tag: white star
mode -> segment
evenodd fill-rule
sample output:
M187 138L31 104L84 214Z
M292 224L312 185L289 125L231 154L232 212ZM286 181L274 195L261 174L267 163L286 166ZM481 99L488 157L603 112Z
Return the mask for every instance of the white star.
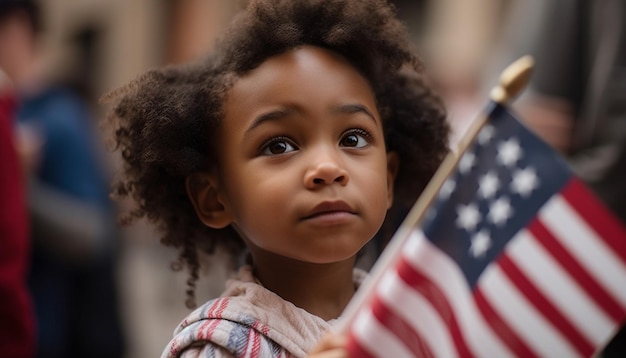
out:
M448 199L453 191L454 191L456 186L456 182L455 181L451 179L447 179L442 186L439 193L439 197L442 199Z
M475 155L471 152L466 152L461 158L461 159L458 165L461 174L465 174L471 169L475 162Z
M524 197L528 197L531 192L539 186L539 181L534 169L532 167L528 167L528 168L516 170L513 174L513 180L511 184L511 188L513 192L517 193Z
M497 176L494 172L490 171L490 172L481 177L479 181L479 192L483 199L487 199L491 198L495 194L501 185Z
M498 147L498 152L497 157L499 162L504 165L509 167L513 165L520 159L522 155L522 151L518 141L516 138L511 138L506 141L502 143Z
M483 229L479 231L479 232L472 236L471 241L470 251L471 255L475 258L484 256L491 246L492 242L489 235L489 231Z
M459 205L457 208L457 213L458 215L456 223L459 227L469 231L473 230L480 221L481 220L479 211L475 204L469 204L467 205Z
M500 225L504 224L513 214L513 210L507 197L500 197L494 202L490 206L488 215L489 219L493 224Z
M477 139L478 143L482 145L484 145L488 143L492 138L494 134L494 127L491 125L487 124L482 128L478 134Z

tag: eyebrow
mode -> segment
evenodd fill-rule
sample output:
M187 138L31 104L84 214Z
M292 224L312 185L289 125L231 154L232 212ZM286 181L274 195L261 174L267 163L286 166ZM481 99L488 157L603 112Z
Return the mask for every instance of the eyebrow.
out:
M276 110L265 113L255 118L245 132L247 133L251 131L265 122L279 119L283 118L294 110L291 109ZM371 120L377 123L376 117L373 114L366 106L359 104L344 104L336 107L333 111L339 113L351 114L356 113L363 113L367 115Z
M377 123L376 117L374 115L367 107L361 104L347 104L339 106L338 105L337 112L342 113L352 114L355 113L363 113L367 115L371 119L375 122Z
M255 118L248 128L244 131L247 133L251 131L263 123L267 121L276 120L285 117L291 110L285 109L287 110L276 110L265 113Z

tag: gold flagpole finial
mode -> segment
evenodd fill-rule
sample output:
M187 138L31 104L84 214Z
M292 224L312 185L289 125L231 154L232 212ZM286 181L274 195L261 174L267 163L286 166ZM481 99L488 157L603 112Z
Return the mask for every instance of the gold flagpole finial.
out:
M498 85L491 90L490 97L493 101L502 104L504 104L510 101L514 98L525 88L529 81L533 66L534 66L534 60L532 56L527 55L520 58L507 67L500 76Z

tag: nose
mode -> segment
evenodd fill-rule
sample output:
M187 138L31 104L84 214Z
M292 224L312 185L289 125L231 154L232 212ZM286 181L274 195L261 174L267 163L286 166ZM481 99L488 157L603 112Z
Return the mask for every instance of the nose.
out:
M320 154L312 161L304 177L305 186L309 189L314 189L325 185L329 185L335 183L342 185L346 185L349 181L349 174L340 159L334 156L326 154L327 155Z

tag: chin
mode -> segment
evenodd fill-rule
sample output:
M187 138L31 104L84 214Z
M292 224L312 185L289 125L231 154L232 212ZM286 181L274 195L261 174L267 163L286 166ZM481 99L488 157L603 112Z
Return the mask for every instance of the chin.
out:
M355 258L360 249L360 248L354 250L345 250L329 252L321 253L318 255L308 255L305 261L315 264L329 264L336 263L348 260Z

